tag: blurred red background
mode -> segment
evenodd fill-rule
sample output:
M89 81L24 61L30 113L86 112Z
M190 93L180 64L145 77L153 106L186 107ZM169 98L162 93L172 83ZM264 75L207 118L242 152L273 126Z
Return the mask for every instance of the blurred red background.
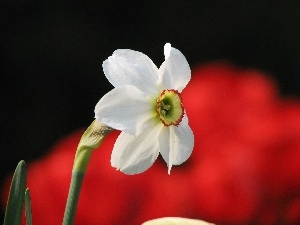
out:
M165 163L159 158L147 172L132 176L125 175L110 166L110 156L114 142L119 132L115 131L107 138L98 150L94 151L83 185L76 218L76 225L103 224L140 224L147 220L165 216L177 216L197 218L224 225L247 224L300 224L300 102L296 99L279 97L275 83L268 75L256 70L239 68L227 62L214 62L199 66L192 71L192 80L183 93L183 101L195 138L195 146L191 158L182 165L172 167L171 175L168 175ZM84 130L78 130L66 137L56 144L50 154L39 160L28 165L28 186L31 190L33 215L33 224L61 224L70 180L74 156L77 145ZM5 206L10 179L9 177L2 193L3 206Z

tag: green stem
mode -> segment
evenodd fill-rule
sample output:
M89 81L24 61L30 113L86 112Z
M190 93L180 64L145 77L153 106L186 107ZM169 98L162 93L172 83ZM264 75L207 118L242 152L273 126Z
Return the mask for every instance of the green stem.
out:
M87 167L91 157L92 151L97 148L98 148L105 138L113 129L105 125L100 123L96 120L94 120L84 133L79 143L76 153L72 172L72 176L69 191L68 197L63 220L63 225L73 225L74 223L75 215L79 198L81 186L86 172Z
M74 224L75 215L78 202L80 193L80 191L84 177L84 173L73 171L72 174L71 182L69 190L69 193L67 201L65 213L63 223L63 225L69 225Z

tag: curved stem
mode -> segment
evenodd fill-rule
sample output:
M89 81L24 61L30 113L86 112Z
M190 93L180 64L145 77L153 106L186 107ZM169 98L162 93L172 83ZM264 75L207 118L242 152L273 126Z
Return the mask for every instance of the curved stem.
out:
M81 188L88 164L90 160L92 152L94 149L98 148L105 138L113 129L109 127L104 124L102 124L96 120L94 120L84 133L79 143L76 153L72 172L72 176L66 206L64 214L63 225L70 225L74 224L75 215L79 198Z

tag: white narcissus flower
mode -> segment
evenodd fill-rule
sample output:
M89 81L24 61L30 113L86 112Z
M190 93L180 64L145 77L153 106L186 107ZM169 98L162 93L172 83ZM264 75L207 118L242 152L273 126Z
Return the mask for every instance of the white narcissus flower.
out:
M188 83L191 77L191 73L189 65L186 59L182 53L167 43L164 47L165 60L158 69L149 57L140 52L127 49L119 49L114 51L113 55L103 62L103 69L107 78L115 88L102 97L95 107L95 116L98 121L118 130L122 131L116 141L111 157L111 165L116 168L127 174L135 174L140 173L148 169L154 163L160 152L168 167L169 174L172 166L173 165L179 165L185 161L190 157L194 144L194 138L193 133L188 124L188 119L183 107L181 96L180 94Z

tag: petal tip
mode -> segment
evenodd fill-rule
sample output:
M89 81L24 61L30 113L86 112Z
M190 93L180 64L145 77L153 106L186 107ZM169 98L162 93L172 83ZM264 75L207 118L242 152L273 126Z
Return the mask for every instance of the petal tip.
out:
M171 48L171 44L170 43L166 43L164 47L164 51L165 59L166 59L170 56Z

